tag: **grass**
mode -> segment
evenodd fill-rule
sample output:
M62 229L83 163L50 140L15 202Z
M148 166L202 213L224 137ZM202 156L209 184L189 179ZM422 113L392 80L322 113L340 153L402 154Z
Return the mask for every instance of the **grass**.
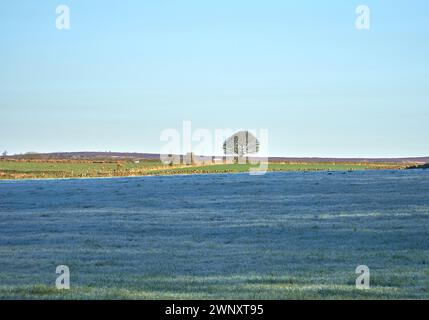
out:
M150 278L146 277L134 279L140 286L128 288L126 285L114 287L83 286L73 287L69 290L58 290L52 286L42 284L29 286L0 286L0 298L15 299L126 299L162 300L167 299L179 300L184 299L274 299L278 300L291 299L319 299L323 296L327 299L397 299L406 294L406 290L389 286L378 286L370 290L359 290L350 284L314 284L311 277L307 277L305 281L290 279L283 276L231 276L227 277L218 276L214 277L154 277Z
M311 172L270 173L262 177L243 175L226 175L159 177L145 177L133 179L10 181L0 181L0 299L313 299L429 299L429 245L426 238L429 233L429 171L406 170L401 171ZM55 267L61 264L69 265L71 273L71 290L63 291L55 289ZM362 291L355 288L356 267L362 264L369 265L371 272L371 289Z
M401 165L385 163L386 164L364 163L269 163L267 171L271 172L276 171L347 171L360 170L383 169L401 169L405 167ZM238 173L249 172L250 168L258 169L259 165L245 164L219 164L217 165L193 166L174 168L170 168L154 171L154 173L161 174L199 174L222 173Z
M63 161L0 161L0 179L45 178L68 178L91 177L106 177L132 175L142 175L149 170L159 169L164 167L160 161L148 161L137 163L126 161L120 161L116 162L108 161Z
M87 161L83 160L79 161L52 161L34 160L32 161L0 161L0 179L32 179L55 178L78 178L101 177L137 176L154 175L193 174L228 173L234 173L247 172L252 168L258 168L258 165L242 164L227 164L180 166L168 166L164 165L159 161L145 161L138 163L130 161ZM385 163L273 163L268 164L268 171L319 171L323 170L332 171L368 170L371 169L403 169L404 165Z

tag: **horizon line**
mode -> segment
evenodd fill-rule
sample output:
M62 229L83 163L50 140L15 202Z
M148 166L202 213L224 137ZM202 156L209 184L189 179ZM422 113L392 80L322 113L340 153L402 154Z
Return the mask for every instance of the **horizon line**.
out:
M249 154L248 157L261 158L274 158L297 159L365 159L408 159L425 158L429 158L429 155L423 156L409 156L411 155L403 156L320 156L316 155L312 156L307 155L303 156L297 156L285 155L281 156L277 155L269 155L266 157L254 155ZM5 157L23 156L28 155L42 155L65 154L87 154L92 153L105 154L128 155L144 155L159 156L162 154L158 152L119 151L58 151L42 152L31 151L27 152L9 154ZM218 157L229 156L222 153L222 155L195 155L201 157ZM174 155L185 156L186 154L179 153Z

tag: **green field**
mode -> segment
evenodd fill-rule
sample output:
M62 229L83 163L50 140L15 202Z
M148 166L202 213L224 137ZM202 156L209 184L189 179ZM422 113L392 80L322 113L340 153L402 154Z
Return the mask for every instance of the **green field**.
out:
M32 179L55 178L78 178L101 177L137 176L154 175L191 174L232 173L248 172L252 168L258 168L258 165L242 164L189 165L167 166L158 161L145 161L138 163L130 161L22 161L0 161L0 179ZM384 163L295 163L270 163L268 166L268 171L342 171L376 169L400 169L405 167L403 165Z

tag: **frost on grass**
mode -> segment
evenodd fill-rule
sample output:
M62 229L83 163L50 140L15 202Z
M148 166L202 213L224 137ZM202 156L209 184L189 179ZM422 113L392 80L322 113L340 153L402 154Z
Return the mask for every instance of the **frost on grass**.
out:
M0 298L37 298L80 299L84 298L131 299L208 299L212 298L247 299L342 299L428 298L429 232L429 172L417 171L387 171L288 173L272 173L259 177L244 174L129 178L109 180L0 181ZM59 292L55 289L55 267L61 264L69 266L71 271L71 291ZM371 291L355 290L355 267L363 263L371 268Z

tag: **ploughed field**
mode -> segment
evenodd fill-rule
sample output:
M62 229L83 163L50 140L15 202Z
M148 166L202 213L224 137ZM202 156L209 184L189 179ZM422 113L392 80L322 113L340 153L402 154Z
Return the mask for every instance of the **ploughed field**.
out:
M289 299L312 298L320 299L341 298L429 298L429 171L418 170L386 170L294 172L270 172L262 176L252 176L248 174L227 174L160 176L108 179L14 180L0 181L0 298L24 298L191 299ZM68 265L71 273L71 290L59 291L55 286L57 265ZM370 290L355 289L355 268L366 264L370 270Z

